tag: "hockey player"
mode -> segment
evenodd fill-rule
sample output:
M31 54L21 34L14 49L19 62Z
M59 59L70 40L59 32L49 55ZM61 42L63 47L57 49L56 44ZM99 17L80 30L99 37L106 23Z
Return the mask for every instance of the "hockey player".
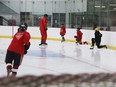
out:
M92 45L90 49L94 49L94 44L96 43L97 48L107 48L107 46L105 45L100 45L101 41L102 34L100 32L100 28L95 28L95 34L94 32L95 38L90 39L92 40Z
M82 37L83 33L79 30L82 29L78 27L77 30L76 34L78 35L74 36L75 39L76 37L76 44L79 44L77 43L82 44Z
M48 15L46 14L44 14L44 18L43 16L40 20L40 27L41 39L41 44L40 42L39 46L43 45L47 45L46 41L47 37L47 21Z
M61 42L64 42L65 41L65 37L64 36L66 33L66 29L63 23L60 28L60 34L62 38Z
M7 50L5 61L6 65L7 72L7 76L9 76L12 71L12 75L14 78L17 74L17 71L21 63L22 58L25 53L26 55L28 48L29 50L30 42L29 41L31 37L29 33L30 32L25 31L27 30L27 24L25 23L23 23L19 25L18 32L14 35L12 40Z
M80 30L81 28L78 27L76 32L77 36L76 34L74 37L76 40L75 44L76 43L78 46L78 42L81 46L82 44L86 45L84 44L88 45L87 41L82 42L82 38L83 34Z

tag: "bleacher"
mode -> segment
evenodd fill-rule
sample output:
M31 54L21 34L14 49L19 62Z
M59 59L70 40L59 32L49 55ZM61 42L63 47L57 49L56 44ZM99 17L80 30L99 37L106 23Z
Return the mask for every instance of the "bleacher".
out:
M1 2L0 3L0 14L18 14L16 12Z
M18 14L16 12L1 2L0 3L0 25L5 25L3 26L12 25L12 20L11 22L8 18L7 20L6 14L8 16L9 15Z

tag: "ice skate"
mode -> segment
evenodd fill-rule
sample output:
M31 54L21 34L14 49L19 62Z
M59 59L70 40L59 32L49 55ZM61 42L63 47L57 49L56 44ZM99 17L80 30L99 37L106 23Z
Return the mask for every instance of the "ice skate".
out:
M7 69L7 77L10 77L11 72L12 72L10 68L8 71Z
M61 42L65 42L65 40L61 40Z
M14 78L15 78L17 74L17 72L12 72L11 76L9 77Z
M47 43L43 43L43 45L49 45Z
M66 39L62 38L61 42L65 42L65 40Z
M105 45L104 46L107 50L107 45Z
M47 43L42 43L40 44L39 45L39 46L48 45Z
M42 43L40 43L39 46L42 46Z
M85 40L85 42L82 43L88 45L88 44Z
M92 47L91 45L90 49L94 49L93 45Z
M77 46L78 44L78 42L74 42L76 43Z
M39 48L47 48L48 44L46 43L41 43L43 44L39 44Z

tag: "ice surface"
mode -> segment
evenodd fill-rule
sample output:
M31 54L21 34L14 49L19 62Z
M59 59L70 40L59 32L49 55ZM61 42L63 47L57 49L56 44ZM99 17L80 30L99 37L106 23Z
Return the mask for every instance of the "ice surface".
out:
M47 41L48 45L49 46L40 48L39 46L40 40L31 40L31 46L29 50L28 51L27 55L24 56L23 61L20 67L19 68L17 76L30 75L37 75L49 74L53 74L57 75L65 73L73 74L84 73L94 73L105 72L112 73L116 71L116 51L108 49L98 49L96 48L92 50L88 49L90 48L90 45L77 45L73 42L65 42L61 43L60 41ZM4 61L8 45L10 44L11 39L0 39L0 77L5 76L6 76L6 66Z

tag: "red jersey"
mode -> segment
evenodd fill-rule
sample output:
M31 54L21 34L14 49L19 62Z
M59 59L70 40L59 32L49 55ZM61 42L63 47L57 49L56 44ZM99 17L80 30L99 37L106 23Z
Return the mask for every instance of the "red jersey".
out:
M79 30L77 30L77 37L81 42L82 38L83 33Z
M61 26L60 29L60 35L65 35L66 31L66 30L65 26Z
M24 45L27 44L28 46L29 42L29 41L31 37L29 33L25 31L19 31L21 32L17 32L14 36L13 39L10 44L8 48L8 50L16 53L22 55L24 54Z
M42 19L41 17L40 24L40 30L43 31L47 31L45 30L47 27L47 20L44 16Z

